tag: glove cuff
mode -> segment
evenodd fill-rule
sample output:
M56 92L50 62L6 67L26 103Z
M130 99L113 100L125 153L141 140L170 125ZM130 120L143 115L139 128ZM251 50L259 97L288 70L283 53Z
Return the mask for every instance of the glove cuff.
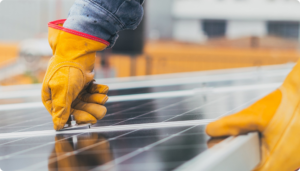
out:
M82 37L99 42L105 44L107 46L111 45L110 44L109 42L103 39L99 38L95 36L84 33L74 30L63 27L63 25L66 20L67 19L63 19L59 20L56 20L48 23L48 27L50 27L54 29L60 30L74 35Z

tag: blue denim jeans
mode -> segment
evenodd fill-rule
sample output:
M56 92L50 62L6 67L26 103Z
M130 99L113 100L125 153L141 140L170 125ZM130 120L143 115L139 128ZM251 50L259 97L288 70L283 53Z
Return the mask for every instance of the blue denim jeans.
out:
M143 17L144 11L142 5L145 0L76 0L73 6L71 7L68 18L64 24L64 27L95 36L101 38L110 42L110 48L114 45L118 37L118 32L127 29L135 29L140 23Z

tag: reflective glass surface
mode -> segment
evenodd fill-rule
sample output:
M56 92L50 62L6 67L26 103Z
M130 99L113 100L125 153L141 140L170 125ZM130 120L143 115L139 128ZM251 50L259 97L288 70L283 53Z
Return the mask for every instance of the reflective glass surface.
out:
M194 126L192 127L166 128L154 129L125 131L121 132L97 133L82 133L72 135L68 134L64 135L48 136L17 139L12 139L6 142L1 142L0 147L0 165L2 170L92 170L160 170L171 170L177 167L207 149L206 142L208 138L204 132L204 126Z
M217 88L232 87L241 85L242 86L265 83L271 83L282 81L284 75L276 76L269 79L260 79L257 74L254 78L243 80L230 81L226 80L221 81L181 85L157 86L153 87L129 89L115 90L110 91L109 96L129 95L145 93L152 93L185 90L192 90L196 88L203 90L190 95L178 97L162 97L145 100L135 100L114 102L110 102L105 105L108 110L107 115L96 124L92 126L100 131L87 133L78 131L77 133L69 134L65 133L54 135L14 138L0 139L0 168L5 171L6 170L94 170L135 171L168 171L174 169L205 151L214 141L208 141L209 137L205 133L205 125L187 126L176 126L165 128L152 127L147 129L135 129L123 131L119 131L101 132L101 126L112 126L138 124L161 123L165 122L172 123L176 121L189 121L211 119L215 119L238 111L250 105L260 98L272 91L274 87L260 88L262 87L240 90L235 88L229 91L211 91L210 87ZM51 115L43 108L32 109L1 111L0 130L0 134L7 133L19 133L39 131L46 131L53 130L53 125Z
M108 111L106 116L92 127L135 124L166 122L194 120L209 119L213 119L239 110L249 105L270 91L262 90L253 90L249 91L234 93L213 93L197 94L192 96L167 98L135 101L118 102L108 103L106 106ZM7 111L2 113L0 123L0 133L19 132L53 130L53 125L51 115L44 109L31 110L25 109L27 110Z

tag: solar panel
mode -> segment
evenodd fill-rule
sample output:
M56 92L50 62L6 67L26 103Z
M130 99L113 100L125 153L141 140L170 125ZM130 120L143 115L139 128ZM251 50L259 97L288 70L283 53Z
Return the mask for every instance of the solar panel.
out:
M110 92L110 100L106 106L108 110L107 115L90 129L84 130L64 131L54 132L51 117L46 110L40 106L37 100L29 95L20 97L16 96L11 98L22 103L1 104L0 137L0 169L6 170L133 170L172 170L184 167L189 163L200 155L208 153L208 143L209 137L204 133L205 125L215 119L238 111L254 102L276 88L284 78L290 67L285 65L272 68L263 68L258 72L256 68L240 70L239 74L246 77L233 78L237 71L227 72L223 71L203 74L199 73L190 73L191 77L186 74L176 74L158 77L132 78L128 80L116 81L112 84L126 85L127 89L115 89ZM183 80L179 83L167 83L151 86L151 82L155 83L169 79ZM217 79L208 81L205 77L209 74ZM190 82L185 80L193 80L197 78L203 81ZM253 136L249 136L247 141L253 140ZM19 106L19 109L13 108L12 105ZM21 100L27 98L26 104ZM27 91L25 87L19 91ZM143 85L146 80L148 87ZM140 87L130 85L136 85L140 83ZM267 79L258 79L262 77Z

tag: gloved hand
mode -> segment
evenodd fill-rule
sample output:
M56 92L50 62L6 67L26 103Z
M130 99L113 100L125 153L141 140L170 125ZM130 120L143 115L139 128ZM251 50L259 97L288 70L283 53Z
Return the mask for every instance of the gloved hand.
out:
M110 44L106 41L93 36L72 30L62 27L65 20L60 20L49 23L49 35L48 39L54 55L51 59L48 65L48 69L45 76L42 87L42 102L52 116L55 131L63 128L69 118L70 114L74 115L74 117L78 124L90 123L95 124L99 120L103 118L107 110L103 105L108 100L107 93L109 88L104 85L93 84L94 74L95 53L106 48Z
M257 166L256 171L274 171L278 170L283 171L293 171L300 167L300 159L298 156L300 152L299 146L300 142L299 134L300 130L300 110L299 106L300 102L300 63L299 61L289 74L280 88L260 100L249 107L235 114L221 118L221 119L209 124L206 129L207 134L213 137L232 136L256 131L261 133L261 148L262 158L261 163Z

